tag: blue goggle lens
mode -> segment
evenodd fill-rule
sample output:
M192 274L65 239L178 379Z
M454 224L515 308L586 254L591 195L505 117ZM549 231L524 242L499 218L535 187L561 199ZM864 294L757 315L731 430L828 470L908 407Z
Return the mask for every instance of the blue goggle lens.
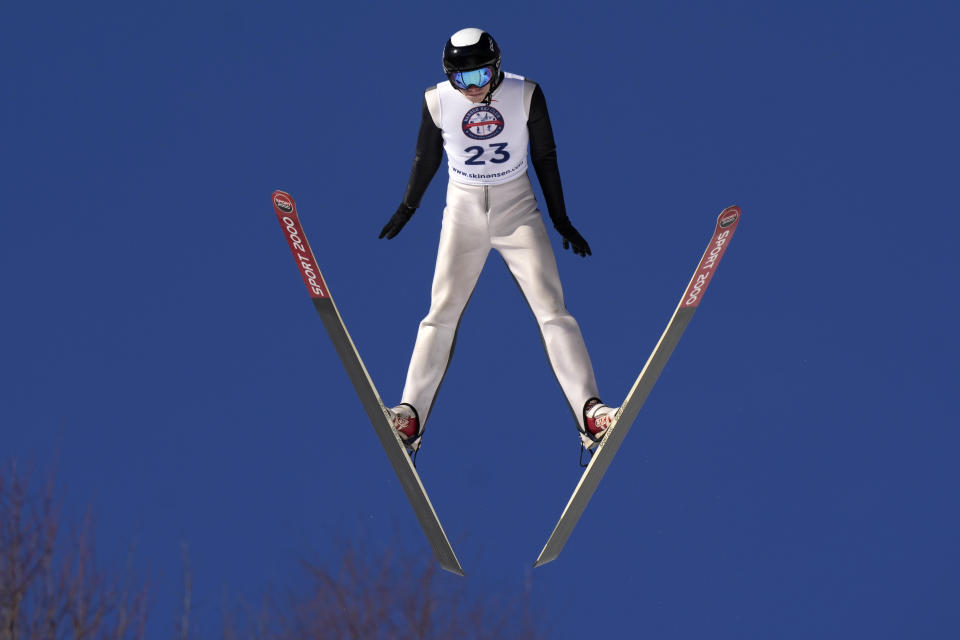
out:
M467 71L450 73L450 78L454 85L461 89L466 89L471 85L479 87L485 86L493 79L493 71L491 67L483 67L485 68Z

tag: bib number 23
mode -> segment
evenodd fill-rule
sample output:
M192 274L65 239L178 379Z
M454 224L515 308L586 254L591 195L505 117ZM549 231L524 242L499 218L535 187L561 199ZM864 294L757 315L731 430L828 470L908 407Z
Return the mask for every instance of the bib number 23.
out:
M494 143L487 146L493 150L492 155L488 161L498 164L507 162L510 158L510 154L506 149L509 143ZM483 147L479 146L470 146L464 150L472 155L464 163L468 165L483 165L487 163L484 157L488 150Z

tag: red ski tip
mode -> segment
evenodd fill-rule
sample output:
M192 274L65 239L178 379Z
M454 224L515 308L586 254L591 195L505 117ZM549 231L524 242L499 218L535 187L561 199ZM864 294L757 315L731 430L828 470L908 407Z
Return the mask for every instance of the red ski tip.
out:
M718 217L718 226L725 229L736 225L739 220L741 213L739 206L733 205L735 206L730 206L723 210Z
M680 308L689 308L698 306L725 252L731 238L737 227L741 217L741 209L737 206L731 206L724 209L718 217L715 231L707 248L682 299Z
M278 215L296 215L296 206L291 196L287 193L281 190L277 190L272 193L272 198L275 210Z
M304 282L312 298L330 298L329 292L317 264L298 217L295 203L293 199L288 193L278 190L273 192L272 199L276 216L283 229L290 249L299 269Z

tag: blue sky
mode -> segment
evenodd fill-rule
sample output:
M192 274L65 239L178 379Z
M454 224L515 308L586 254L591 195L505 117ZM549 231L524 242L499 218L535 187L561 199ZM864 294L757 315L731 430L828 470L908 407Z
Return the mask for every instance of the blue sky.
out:
M501 261L492 255L461 325L455 357L436 405L418 467L476 594L493 585L530 585L533 601L558 637L745 638L945 637L960 624L956 433L958 341L954 329L958 87L957 8L948 2L653 2L630 6L602 0L474 7L453 3L351 3L330 8L310 3L24 3L1 10L3 136L0 268L4 300L0 340L0 456L54 466L67 510L93 509L102 562L121 563L131 540L153 586L152 636L169 638L179 598L181 540L190 544L199 628L216 629L223 596L255 597L266 585L296 583L299 557L328 559L336 535L420 545L423 537L303 288L269 204L273 189L289 190L347 325L385 401L398 400L418 323L427 309L446 178L441 169L412 222L391 242L376 239L404 192L419 121L422 89L441 80L440 52L447 36L465 25L488 28L504 49L504 68L541 82L551 112L569 214L594 251L586 261L556 247L568 306L581 324L606 402L616 404L629 388L677 303L723 206L740 205L744 218L708 294L560 559L533 572L530 568L578 478L576 432L544 355L532 316Z

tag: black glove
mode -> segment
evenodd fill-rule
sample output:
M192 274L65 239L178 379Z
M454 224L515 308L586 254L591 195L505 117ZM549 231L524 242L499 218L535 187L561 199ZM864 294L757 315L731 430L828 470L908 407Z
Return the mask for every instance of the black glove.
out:
M415 212L415 208L410 207L403 202L388 222L383 228L379 234L379 238L384 238L391 239L395 237L409 220Z
M587 242L568 220L565 220L561 223L555 225L555 229L563 236L563 249L569 249L571 245L574 253L584 258L588 255L592 255L590 248Z

